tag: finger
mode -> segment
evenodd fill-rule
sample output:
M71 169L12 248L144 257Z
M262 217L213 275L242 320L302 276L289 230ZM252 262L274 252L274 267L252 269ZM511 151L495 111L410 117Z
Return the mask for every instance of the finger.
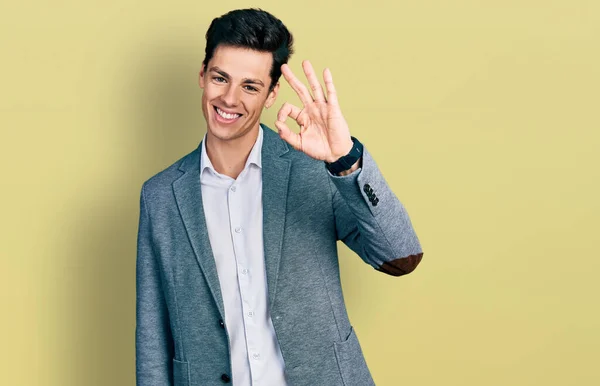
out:
M302 139L300 135L294 132L287 126L285 122L279 121L275 121L275 125L278 129L280 137L288 143L295 149L301 151L302 147Z
M298 117L300 114L302 110L291 103L285 102L282 106L278 112L277 116L277 120L283 122L285 122L288 116L297 121Z
M332 105L333 106L339 107L336 90L333 81L332 77L331 72L327 67L324 71L323 75L325 84L327 91L327 97L328 103Z
M287 64L283 64L281 67L282 73L285 79L295 91L304 105L307 105L313 102L313 99L310 93L303 83L293 74L291 70Z
M308 60L304 60L302 64L303 64L303 69L308 80L311 88L313 92L314 100L319 101L325 102L325 98L322 87L319 81L311 64Z

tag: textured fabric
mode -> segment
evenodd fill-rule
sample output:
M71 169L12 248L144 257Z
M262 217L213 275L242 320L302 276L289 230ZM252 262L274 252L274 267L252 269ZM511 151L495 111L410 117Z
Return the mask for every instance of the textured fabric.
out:
M206 151L206 135L202 144L200 171L201 190L208 234L218 273L225 314L225 325L229 338L232 373L231 380L237 386L286 385L284 374L284 364L267 305L268 298L263 249L263 234L261 154L264 131L260 130L257 139L249 155L243 170L236 179L218 173L214 168Z
M375 269L409 256L422 255L421 247L404 207L389 188L365 145L361 169L342 177L331 176L323 163L291 148L275 133L263 125L262 167L263 189L263 234L264 256L270 314L285 364L285 371L290 385L364 386L373 384L357 335L348 318L341 289L336 241L340 239ZM222 379L232 375L228 331L220 327L219 320L224 319L224 307L215 260L210 244L205 220L199 175L201 146L144 183L141 193L137 264L136 372L138 385L222 385Z

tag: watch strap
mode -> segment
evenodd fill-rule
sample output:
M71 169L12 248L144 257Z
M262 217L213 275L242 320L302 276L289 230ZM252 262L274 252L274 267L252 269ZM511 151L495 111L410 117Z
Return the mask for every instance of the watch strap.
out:
M363 151L363 144L354 137L351 138L353 142L353 146L349 153L332 163L325 162L326 167L330 173L336 175L344 171L349 169L362 157Z

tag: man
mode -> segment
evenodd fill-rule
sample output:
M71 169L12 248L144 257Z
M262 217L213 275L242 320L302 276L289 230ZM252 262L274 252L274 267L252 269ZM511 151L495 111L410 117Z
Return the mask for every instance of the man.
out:
M259 9L236 10L212 21L207 33L206 55L199 76L207 133L198 148L144 183L141 193L137 259L136 375L138 385L215 385L232 382L236 385L373 385L356 335L348 319L341 290L336 240L342 241L375 269L397 276L411 272L421 260L422 250L405 209L389 188L368 151L352 136L340 110L330 70L323 71L326 90L322 88L309 61L302 62L312 95L286 64L292 52L292 36L280 20ZM302 100L303 108L286 103L279 111L275 125L279 135L260 123L261 109L271 107L277 98L281 73ZM285 122L289 116L301 126L299 135L291 130Z

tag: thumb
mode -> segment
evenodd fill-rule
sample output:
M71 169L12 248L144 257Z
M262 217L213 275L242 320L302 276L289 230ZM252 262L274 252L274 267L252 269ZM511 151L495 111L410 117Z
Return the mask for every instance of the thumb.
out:
M285 122L279 121L275 121L275 126L277 127L280 137L292 146L296 150L302 151L302 139L300 135L294 132L289 128Z

